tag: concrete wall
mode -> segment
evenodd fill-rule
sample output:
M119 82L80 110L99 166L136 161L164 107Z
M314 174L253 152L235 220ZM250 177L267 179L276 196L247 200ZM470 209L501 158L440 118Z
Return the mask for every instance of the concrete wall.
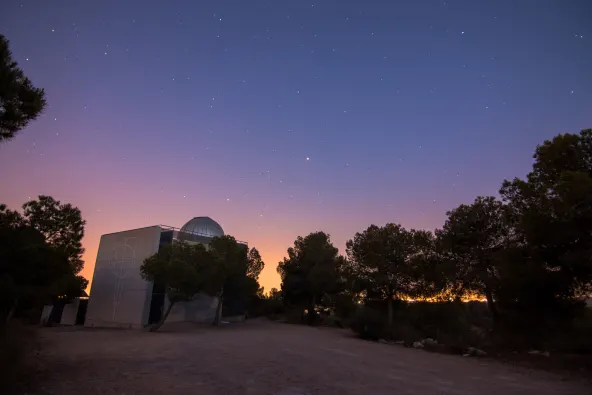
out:
M94 273L85 322L85 326L139 328L147 324L152 293L152 284L143 280L140 275L140 267L144 259L158 252L161 229L159 226L149 227L105 235L101 237Z
M69 303L64 306L60 322L60 324L65 325L76 325L76 319L80 302L80 298L75 298Z
M45 305L43 308L41 316L40 323L41 325L45 325L47 322L51 314L53 307L53 305Z
M203 323L209 323L213 322L215 315L218 301L218 297L212 297L204 294L200 294L195 297L195 299L189 302L180 302L174 305L166 321L167 322L183 322L187 321ZM168 300L167 298L165 309L168 307Z

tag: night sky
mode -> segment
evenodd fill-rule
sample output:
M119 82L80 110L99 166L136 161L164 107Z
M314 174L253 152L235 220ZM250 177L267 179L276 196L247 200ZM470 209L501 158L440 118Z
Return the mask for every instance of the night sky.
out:
M425 1L246 1L1 1L0 30L11 42L12 55L36 86L45 88L48 105L43 115L11 141L0 146L0 200L13 209L42 193L78 206L87 222L83 276L91 277L101 234L157 224L180 227L193 216L211 216L230 234L259 249L267 265L259 280L267 290L280 284L275 268L297 236L320 230L327 231L343 253L346 240L369 225L397 222L406 227L434 229L444 224L445 212L480 195L496 195L503 178L524 177L531 165L535 145L561 132L577 132L592 125L592 2L587 0Z

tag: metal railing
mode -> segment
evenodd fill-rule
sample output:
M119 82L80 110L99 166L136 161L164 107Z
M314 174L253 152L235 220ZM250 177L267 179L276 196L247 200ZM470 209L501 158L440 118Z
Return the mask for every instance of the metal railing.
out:
M204 233L196 232L189 232L175 227L159 224L161 225L158 225L161 229L168 230L176 231L180 233L190 234L193 235L210 238L213 238L213 236ZM249 245L246 241L242 241L237 239L236 241L241 244Z

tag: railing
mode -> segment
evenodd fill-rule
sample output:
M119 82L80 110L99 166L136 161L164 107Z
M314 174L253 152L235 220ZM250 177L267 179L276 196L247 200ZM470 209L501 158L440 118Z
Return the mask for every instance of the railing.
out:
M180 233L182 233L194 235L204 237L212 238L212 236L210 235L198 232L190 232L182 230L179 228L160 224L162 225L157 225L160 227L165 230L169 230L176 231ZM249 244L245 241L236 240L238 243L247 245Z

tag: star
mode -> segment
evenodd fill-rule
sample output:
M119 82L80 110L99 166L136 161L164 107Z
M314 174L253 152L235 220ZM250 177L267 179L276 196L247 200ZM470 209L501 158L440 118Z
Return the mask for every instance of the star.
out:
M309 161L310 159L310 157L306 157L306 161Z

